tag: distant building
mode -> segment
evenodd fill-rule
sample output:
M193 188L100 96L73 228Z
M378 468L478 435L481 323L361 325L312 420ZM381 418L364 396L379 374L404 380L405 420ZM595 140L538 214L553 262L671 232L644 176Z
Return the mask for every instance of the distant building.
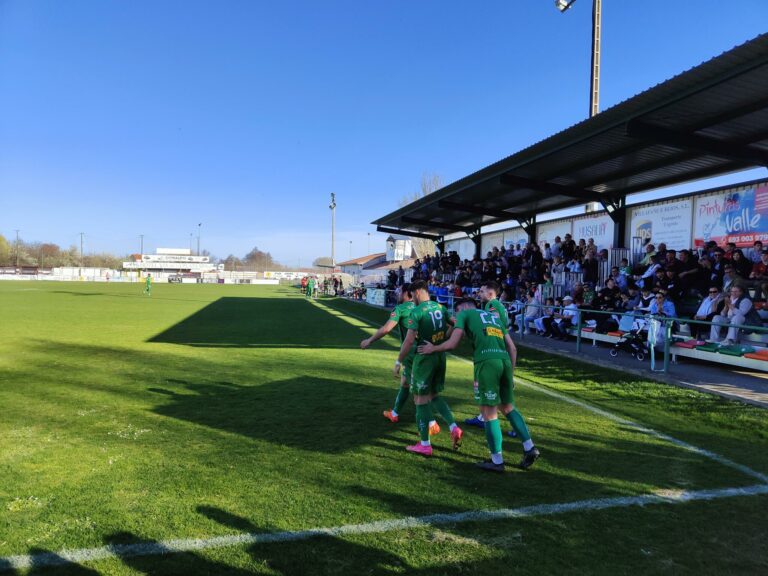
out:
M185 273L215 272L219 268L210 261L210 256L193 256L190 249L158 248L154 254L135 255L132 262L123 262L123 270L138 270L148 272Z
M386 262L386 253L377 253L338 263L337 266L343 273L349 274L356 278L360 276L364 270Z
M413 251L411 238L403 235L390 235L386 241L386 262L397 262L406 260L412 257L412 251Z

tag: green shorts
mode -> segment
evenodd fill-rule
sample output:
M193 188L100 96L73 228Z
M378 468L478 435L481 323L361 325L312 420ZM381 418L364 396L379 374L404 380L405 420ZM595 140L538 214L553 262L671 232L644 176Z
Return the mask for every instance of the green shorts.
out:
M445 352L426 355L417 354L414 359L411 374L411 392L415 395L439 394L444 388L446 368L446 356Z
M409 384L411 377L413 369L413 365L414 355L409 353L402 364L402 375L406 384Z
M494 406L501 404L514 403L513 387L513 368L509 359L489 359L474 363L474 397L477 405Z

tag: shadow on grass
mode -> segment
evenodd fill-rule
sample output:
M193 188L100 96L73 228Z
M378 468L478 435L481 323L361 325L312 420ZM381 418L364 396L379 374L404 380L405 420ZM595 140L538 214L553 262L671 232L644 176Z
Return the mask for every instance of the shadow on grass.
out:
M147 341L157 343L170 343L204 347L289 348L359 348L359 343L370 334L333 311L328 310L300 298L253 298L223 297ZM386 341L376 345L395 349L394 343Z
M370 414L353 409L354 405L369 404L384 406L392 399L392 394L385 389L345 381L305 376L254 386L240 386L229 383L211 384L184 384L185 388L194 394L182 393L156 387L150 390L168 398L170 402L152 410L157 414L281 445L320 452L339 453L370 443L381 435L380 427L370 425ZM337 426L338 433L317 433L318 430L326 430L329 419Z

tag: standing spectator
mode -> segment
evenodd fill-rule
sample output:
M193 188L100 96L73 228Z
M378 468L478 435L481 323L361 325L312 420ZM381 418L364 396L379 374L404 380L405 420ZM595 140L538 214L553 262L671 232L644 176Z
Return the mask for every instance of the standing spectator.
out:
M593 257L593 253L591 251L587 251L586 255L582 264L583 278L583 282L592 286L596 285L598 281L598 261Z

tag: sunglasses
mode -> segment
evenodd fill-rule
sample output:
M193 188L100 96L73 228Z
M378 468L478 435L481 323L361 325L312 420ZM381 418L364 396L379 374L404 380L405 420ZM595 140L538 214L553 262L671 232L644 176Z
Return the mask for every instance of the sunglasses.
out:
M711 290L710 289L709 294L717 294L720 293L716 290Z

